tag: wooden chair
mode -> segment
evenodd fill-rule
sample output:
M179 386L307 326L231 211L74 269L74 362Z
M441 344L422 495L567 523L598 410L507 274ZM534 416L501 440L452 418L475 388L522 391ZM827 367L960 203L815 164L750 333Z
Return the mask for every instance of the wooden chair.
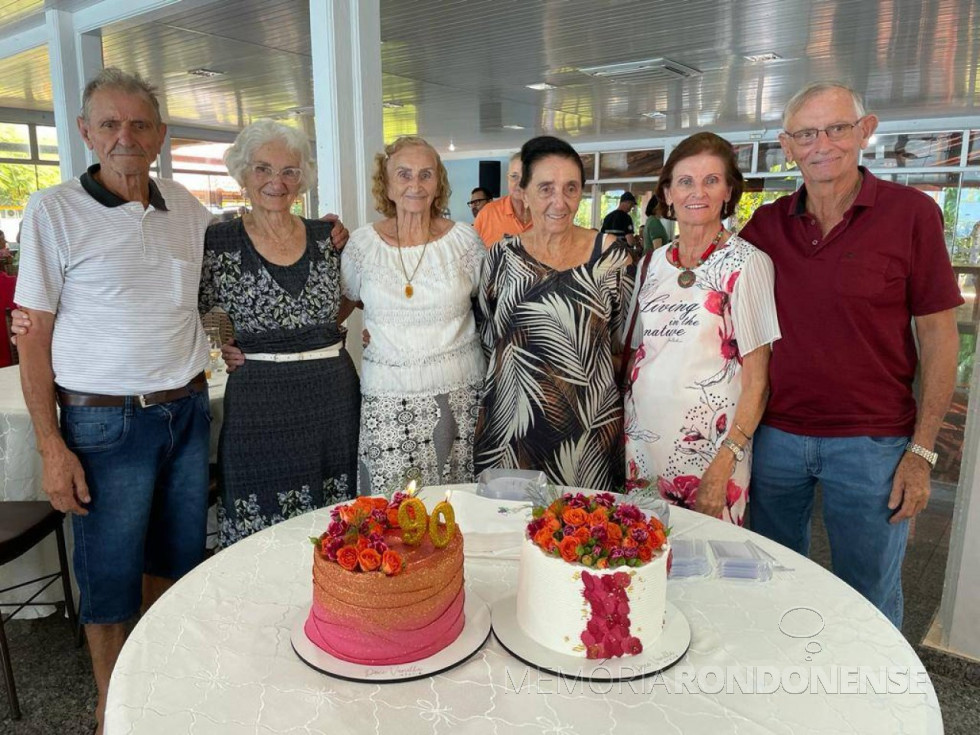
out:
M9 701L12 720L18 720L21 716L14 681L9 650L3 624L30 603L60 577L62 582L66 611L74 632L78 628L70 581L63 525L64 514L56 510L46 501L0 501L0 566L13 561L38 544L52 532L56 532L60 571L2 589L1 594L39 582L47 582L25 602L0 604L0 661ZM2 607L14 607L14 611L4 617ZM39 605L56 605L53 603L33 603Z

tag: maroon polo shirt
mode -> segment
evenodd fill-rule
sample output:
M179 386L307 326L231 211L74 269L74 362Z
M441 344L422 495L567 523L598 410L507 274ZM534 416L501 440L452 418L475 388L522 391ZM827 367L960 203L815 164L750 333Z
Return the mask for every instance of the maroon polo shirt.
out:
M917 189L877 179L862 167L863 182L857 198L838 225L825 237L805 208L806 187L758 209L740 235L771 256L775 270L775 298L782 338L774 343L770 368L771 394L762 423L791 433L818 436L893 436L913 434L916 410L912 386L917 360L910 318L947 310L963 303L945 245L941 210L933 200Z

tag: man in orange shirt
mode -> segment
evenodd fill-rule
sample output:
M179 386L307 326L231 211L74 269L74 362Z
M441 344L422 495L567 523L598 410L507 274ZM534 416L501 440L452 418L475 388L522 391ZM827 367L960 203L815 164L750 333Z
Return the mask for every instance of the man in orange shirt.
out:
M524 232L531 227L530 215L521 196L522 190L519 185L522 173L521 153L516 153L510 159L507 177L508 195L487 203L479 212L474 223L475 228L488 249L506 234L516 235Z

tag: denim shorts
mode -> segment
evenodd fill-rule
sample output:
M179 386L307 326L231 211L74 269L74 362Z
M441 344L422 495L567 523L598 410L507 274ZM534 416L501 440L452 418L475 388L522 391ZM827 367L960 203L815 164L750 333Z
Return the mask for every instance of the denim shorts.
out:
M207 391L201 391L176 401L142 408L131 398L121 407L61 406L61 430L68 447L81 461L91 498L86 516L72 515L74 542L73 566L80 592L80 618L82 623L109 624L123 622L135 616L141 608L143 573L176 580L202 561L205 543L208 485L209 436L211 419Z

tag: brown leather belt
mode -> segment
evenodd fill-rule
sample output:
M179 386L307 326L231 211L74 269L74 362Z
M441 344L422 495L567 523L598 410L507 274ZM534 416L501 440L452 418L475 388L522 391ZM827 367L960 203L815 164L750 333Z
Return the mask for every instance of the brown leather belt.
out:
M178 388L134 396L119 396L77 393L65 391L59 387L56 391L60 405L84 407L123 407L128 399L132 399L144 408L149 406L178 400L189 396L193 393L204 390L207 386L206 375L202 371L186 385Z

